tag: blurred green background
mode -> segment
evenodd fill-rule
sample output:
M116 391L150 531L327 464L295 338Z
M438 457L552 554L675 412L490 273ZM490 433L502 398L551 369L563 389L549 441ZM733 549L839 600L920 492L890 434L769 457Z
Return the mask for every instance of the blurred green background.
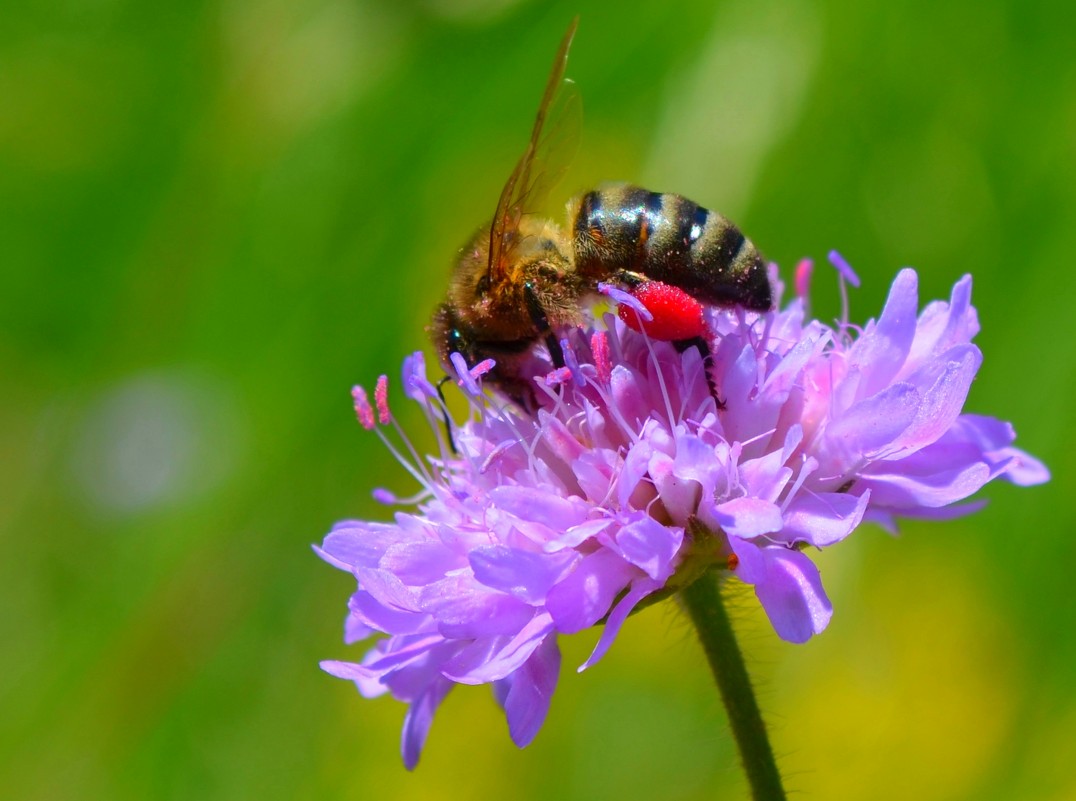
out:
M800 256L816 257L815 311L828 320L838 312L836 284L823 256L838 247L865 279L851 299L853 321L877 315L894 272L907 263L920 269L922 300L945 296L962 273L973 272L986 358L968 408L1015 421L1021 445L1049 464L1055 479L1043 488L990 487L988 509L962 522L908 525L897 539L870 527L818 558L836 613L828 631L803 647L777 642L747 593L737 613L790 791L817 799L1076 799L1070 749L1076 736L1072 423L1076 229L1076 41L1067 3L621 2L274 0L170 4L74 0L5 5L0 14L0 640L0 794L11 799L360 799L608 798L739 799L746 793L719 704L685 618L668 603L633 617L602 664L577 676L594 633L563 639L565 669L546 726L530 749L516 751L487 688L458 688L439 713L417 773L403 771L397 749L404 706L387 698L369 702L316 667L320 658L358 659L364 649L341 644L341 624L353 580L319 561L309 549L337 518L387 516L368 496L374 484L410 492L405 474L352 417L349 386L398 371L402 356L420 346L454 252L485 218L525 141L556 45L573 14L582 16L568 72L581 86L587 117L578 156L555 201L603 180L621 179L687 195L734 218L786 273ZM401 404L396 409L421 443L426 434Z

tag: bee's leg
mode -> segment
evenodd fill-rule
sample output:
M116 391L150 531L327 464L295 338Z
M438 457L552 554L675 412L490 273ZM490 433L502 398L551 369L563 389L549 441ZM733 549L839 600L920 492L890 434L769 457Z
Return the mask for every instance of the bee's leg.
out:
M435 386L442 406L442 419L445 429L446 435L451 452L456 456L459 452L454 440L452 429L452 425L448 410L447 403L443 390L443 385L452 379L446 375L439 380Z
M446 435L451 452L455 455L459 453L455 443L452 431L452 424L448 409L447 403L442 386L452 378L446 374L435 385L437 393L441 403L441 413ZM447 333L447 350L449 354L458 353L464 357L465 361L469 361L466 351L467 347L463 336L458 327L451 327Z
M673 341L674 346L679 353L683 353L689 348L693 347L697 348L702 358L704 374L712 396L716 403L719 410L725 408L725 404L719 395L711 374L712 360L712 352L706 339L700 335L692 338Z
M629 291L647 283L648 279L642 274L637 272L624 269L620 269L613 272L610 276L611 281Z
M532 283L528 281L524 284L526 301L529 314L536 328L543 337L548 349L554 368L562 368L566 364L560 343L551 329L547 317Z

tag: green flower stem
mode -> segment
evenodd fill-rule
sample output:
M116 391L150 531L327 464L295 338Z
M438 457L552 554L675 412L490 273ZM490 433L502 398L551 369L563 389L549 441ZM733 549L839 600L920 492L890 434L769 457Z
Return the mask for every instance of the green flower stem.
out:
M783 801L786 797L752 686L719 589L717 571L710 571L682 590L680 595L698 633L727 711L732 731L737 743L754 801Z

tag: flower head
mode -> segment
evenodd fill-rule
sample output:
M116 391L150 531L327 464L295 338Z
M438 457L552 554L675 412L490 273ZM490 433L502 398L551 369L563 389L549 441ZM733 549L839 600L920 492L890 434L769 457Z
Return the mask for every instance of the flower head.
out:
M857 332L844 321L834 327L805 317L809 262L796 271L797 297L782 310L762 314L706 309L712 356L653 340L608 315L601 325L570 331L562 344L566 366L555 370L540 347L532 354L537 411L528 414L481 388L489 362L469 369L461 358L454 362L457 382L471 408L467 421L441 433L446 408L418 353L405 360L403 392L421 406L438 440L438 454L423 460L405 438L403 452L387 441L422 488L418 497L401 502L381 489L376 497L409 506L389 523L345 521L334 526L317 553L358 579L345 626L348 643L384 633L360 663L323 662L326 672L352 680L366 697L388 693L409 704L401 746L406 766L415 766L436 708L454 684L492 684L517 746L529 744L545 718L561 667L556 637L605 622L599 641L580 671L602 658L633 608L681 588L703 572L716 567L751 585L779 637L800 643L825 629L833 612L817 569L805 551L839 543L867 519L893 529L898 517L944 518L975 511L981 503L961 503L994 477L1028 486L1048 479L1042 464L1013 446L1014 432L1007 422L961 412L982 355L971 340L979 328L967 276L956 284L949 302L933 302L918 314L917 275L910 269L898 274L881 315ZM373 409L364 390L354 391L357 414L366 428L393 425L384 378L380 380ZM839 258L837 268L855 276Z

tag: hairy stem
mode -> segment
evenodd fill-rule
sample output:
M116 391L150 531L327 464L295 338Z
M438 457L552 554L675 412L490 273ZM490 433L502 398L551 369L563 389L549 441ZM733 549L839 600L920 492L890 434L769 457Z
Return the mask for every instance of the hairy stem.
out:
M695 626L720 692L739 751L754 801L782 801L786 798L766 731L747 671L718 586L718 574L711 570L681 591L680 596Z

